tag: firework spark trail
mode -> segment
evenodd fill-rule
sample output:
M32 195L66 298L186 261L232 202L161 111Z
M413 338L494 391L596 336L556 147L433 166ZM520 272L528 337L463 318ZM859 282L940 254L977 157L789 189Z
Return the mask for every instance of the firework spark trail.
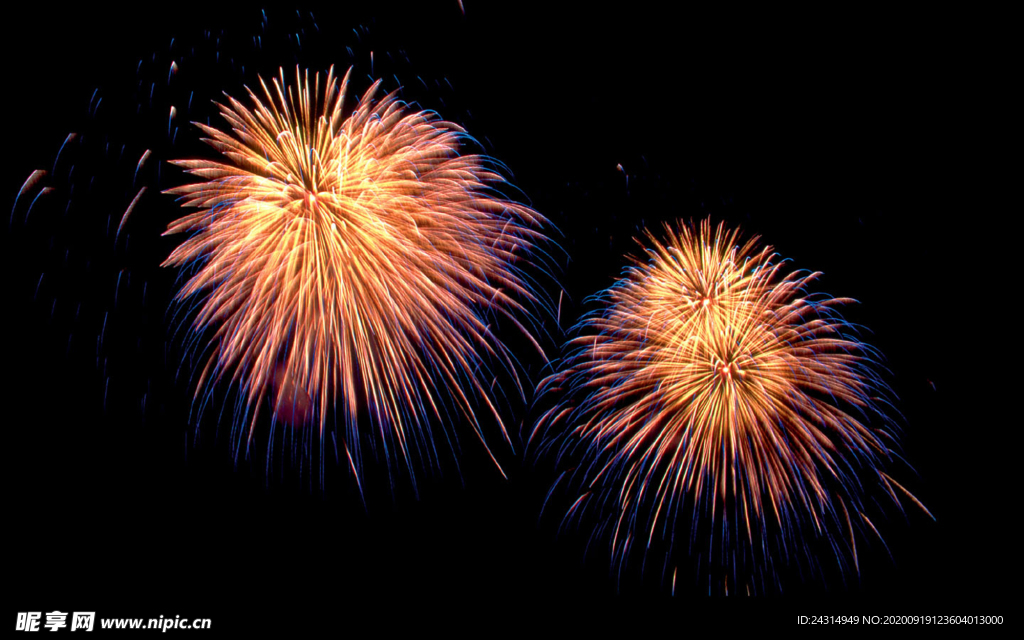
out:
M892 491L882 468L893 456L886 443L891 422L882 410L889 392L878 376L878 353L854 337L855 331L835 310L849 301L806 292L819 273L786 272L769 247L758 250L756 237L738 245L738 231L714 230L706 219L698 228L666 226L664 243L649 233L649 261L636 260L623 279L598 296L604 307L580 321L562 369L541 383L540 392L562 391L562 401L544 414L531 435L555 433L541 438L542 448L557 447L562 457L582 450L582 462L573 473L581 492L566 518L579 517L589 501L610 514L612 558L622 562L638 536L648 549L658 535L672 539L675 521L684 503L692 503L691 541L698 525L722 531L720 545L727 548L726 536L745 539L750 549L766 547L769 530L781 532L781 547L800 547L800 528L809 523L816 535L825 535L838 556L843 552L835 532L849 531L848 545L858 566L849 512L858 513L865 522L864 477Z
M356 427L361 402L387 452L396 449L412 471L412 451L429 457L434 449L430 420L445 420L450 405L484 439L474 405L478 399L493 414L507 442L512 443L495 403L487 361L494 360L508 370L523 394L513 356L491 331L499 317L511 322L544 354L528 327L539 308L550 308L550 302L537 292L527 271L544 261L533 257L547 220L528 207L505 200L489 188L502 180L481 155L458 155L465 132L429 111L412 111L392 93L375 101L379 80L365 94L350 117L342 117L350 74L339 83L331 68L325 79L298 71L295 85L286 84L283 71L269 86L260 79L263 97L250 90L251 108L230 97L219 108L231 132L197 124L224 161L182 160L174 162L202 181L168 190L197 211L170 224L167 234L190 233L165 262L166 267L202 263L178 293L179 302L199 296L193 330L213 328L212 353L200 376L197 395L227 375L244 397L250 441L262 401L269 396L277 414L307 395L312 405L310 418L319 425L321 440L329 411L339 402L347 425L343 451L358 479L361 441L370 436Z

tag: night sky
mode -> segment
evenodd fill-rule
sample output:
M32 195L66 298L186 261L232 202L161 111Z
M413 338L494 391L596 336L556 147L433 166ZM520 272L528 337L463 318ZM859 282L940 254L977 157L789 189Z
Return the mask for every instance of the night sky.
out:
M974 183L985 157L975 146L999 116L984 109L990 85L976 69L998 56L999 41L977 46L969 22L937 15L668 11L634 1L611 11L515 3L503 8L450 0L406 11L399 3L265 7L208 10L200 4L146 3L123 10L31 4L12 14L3 44L6 75L3 192L10 206L30 172L44 168L55 190L27 209L39 186L19 201L3 234L6 358L7 575L13 611L96 610L99 617L210 616L216 629L348 629L384 632L423 625L479 633L512 622L541 628L551 615L571 625L621 615L639 628L657 630L755 625L794 629L797 615L1012 615L1008 585L1017 575L1018 542L1010 521L1018 506L1008 464L1015 424L987 356L1010 362L1015 312L998 299L992 240L1012 236L1005 210L987 203L989 188ZM558 533L560 498L539 518L542 502L557 473L554 460L510 450L491 432L505 481L472 436L462 439L458 472L450 461L420 475L418 497L401 474L391 489L383 466L367 468L365 506L344 467L328 456L324 487L300 455L282 454L267 474L266 444L235 462L228 439L232 398L219 425L214 411L198 426L188 417L194 384L178 372L184 353L169 306L177 274L159 266L179 240L159 234L182 210L159 191L186 181L165 159L211 156L188 119L220 125L212 101L297 64L321 71L355 65L353 92L368 88L372 50L374 75L407 100L465 127L485 153L503 162L518 196L557 226L563 329L593 306L583 300L615 282L643 229L676 219L724 221L774 246L795 268L822 271L818 290L860 301L843 312L885 356L904 460L892 473L936 515L935 523L910 503L879 525L887 546L863 540L859 576L822 581L789 573L769 599L707 599L707 584L682 569L675 599L656 572L629 571L617 581L606 548L596 541L585 555L586 530ZM113 230L141 185L151 185L116 244ZM530 425L540 410L522 405L511 411L509 423ZM536 383L543 362L522 348L523 366ZM136 177L135 165L146 148L154 155ZM168 106L180 113L168 127Z

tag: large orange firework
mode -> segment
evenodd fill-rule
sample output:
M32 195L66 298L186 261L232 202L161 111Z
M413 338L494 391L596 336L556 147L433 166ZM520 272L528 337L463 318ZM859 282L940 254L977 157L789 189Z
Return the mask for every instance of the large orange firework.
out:
M222 159L175 161L201 181L167 191L198 210L170 224L167 233L191 233L168 257L165 266L199 265L177 296L180 301L199 295L193 329L213 329L212 353L198 381L200 390L225 377L241 391L250 439L263 401L269 398L277 419L318 425L322 436L328 414L336 409L345 419L344 455L359 478L359 442L376 432L387 455L411 461L413 451L428 458L435 449L430 424L460 418L484 438L477 412L483 406L509 438L498 409L488 362L500 362L518 385L513 359L492 331L500 318L510 321L537 345L524 323L540 304L525 271L546 221L530 208L504 199L492 188L502 180L482 155L459 155L465 132L431 112L412 110L393 93L375 100L380 81L372 85L349 116L343 114L349 74L339 83L331 70L324 79L297 71L295 85L286 85L283 71L269 86L261 80L263 98L250 90L251 108L230 97L219 108L231 131L198 124ZM373 428L359 427L361 411Z
M705 221L698 228L666 226L664 242L649 234L649 260L635 260L627 275L599 297L606 306L581 321L563 369L542 383L542 389L565 391L563 402L543 415L536 429L565 424L562 454L582 448L583 460L572 475L583 490L566 517L578 516L587 508L603 513L610 530L613 558L623 559L637 540L648 549L654 540L672 539L683 505L690 505L691 546L697 529L718 531L706 544L719 547L726 566L745 554L758 557L755 562L772 564L768 549L798 546L805 525L833 549L858 564L854 528L876 530L865 505L865 481L877 484L895 500L897 489L917 502L882 469L891 456L891 421L885 416L887 389L878 376L877 353L859 341L835 308L850 301L807 292L819 273L787 272L770 247L758 249L756 237L740 244L738 232Z

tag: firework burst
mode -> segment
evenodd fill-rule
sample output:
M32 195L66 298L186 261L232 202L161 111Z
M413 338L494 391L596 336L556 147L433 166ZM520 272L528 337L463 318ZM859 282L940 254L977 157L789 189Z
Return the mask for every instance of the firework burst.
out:
M270 400L276 421L317 424L322 439L328 414L335 410L345 418L344 455L359 478L361 441L375 436L389 459L404 458L412 474L412 457L437 458L430 423L462 420L484 440L478 409L492 414L506 440L512 443L498 410L499 393L487 362L498 362L523 393L513 357L492 331L500 318L512 322L540 350L527 326L544 303L526 272L547 221L530 208L504 199L492 187L502 179L485 157L458 153L466 133L430 111L413 111L393 94L375 100L379 81L366 92L351 115L342 115L350 75L339 82L331 70L324 79L297 71L295 85L287 85L283 72L268 85L261 80L262 98L250 90L251 108L230 97L219 107L230 131L197 124L222 159L175 161L201 181L168 190L195 211L170 224L167 234L190 233L165 262L167 266L197 265L176 299L195 300L194 332L212 330L211 353L199 377L197 396L225 377L239 390L248 443L264 400ZM364 411L373 428L358 427Z
M866 484L878 485L896 501L896 489L918 502L882 470L891 457L891 422L886 416L888 390L879 377L878 353L855 338L855 330L836 312L847 300L807 292L819 273L787 272L769 246L758 250L757 237L740 244L738 233L703 221L698 228L666 226L663 243L648 233L649 261L636 260L623 279L599 296L605 307L580 321L562 370L541 383L541 390L565 392L563 401L543 415L534 433L564 424L562 437L545 438L546 446L558 445L562 456L582 449L582 463L569 474L581 489L566 518L580 517L587 508L600 514L601 530L610 534L613 561L624 562L631 546L673 541L678 524L690 513L690 545L711 567L717 563L727 578L741 561L769 569L778 555L793 556L807 530L857 567L855 529L877 532L866 507ZM696 532L712 532L705 545Z

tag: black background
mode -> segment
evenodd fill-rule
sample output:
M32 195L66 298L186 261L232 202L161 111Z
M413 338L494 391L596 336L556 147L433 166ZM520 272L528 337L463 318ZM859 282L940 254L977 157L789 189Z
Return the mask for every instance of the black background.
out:
M822 290L861 301L846 316L872 330L868 340L885 354L902 421L903 481L935 514L935 523L911 506L880 526L894 560L876 542L863 552L860 577L827 586L790 579L781 598L707 601L695 579L673 599L655 575L615 582L603 547L584 555L581 534L556 535L557 517L537 513L556 472L549 461L524 460L521 449L499 451L507 482L467 439L461 473L426 474L417 499L400 477L396 491L372 491L365 509L343 474L329 469L325 489L303 468L285 463L266 478L264 447L235 465L222 431L189 425L190 382L173 376L181 354L168 337L173 276L158 269L174 242L155 237L175 209L152 191L131 222L136 244L120 250L103 230L109 213L85 205L64 216L65 191L24 219L28 203L20 201L4 236L6 370L4 455L8 486L6 579L18 611L97 610L99 617L202 616L222 631L275 625L387 631L395 625L485 630L518 621L537 628L555 616L573 625L622 616L640 628L796 627L796 614L1001 615L1013 619L1008 586L1017 572L1017 537L1010 523L1017 507L1010 463L1015 427L1004 388L1016 327L997 247L1014 235L1006 211L988 200L1001 181L987 146L1002 147L1001 100L1009 81L994 70L1005 50L991 18L905 13L716 13L617 2L614 10L516 3L502 8L453 1L418 6L311 7L319 29L300 46L286 35L298 23L293 6L266 7L270 35L257 53L251 38L262 30L259 9L154 3L121 9L22 7L10 18L5 43L4 190L10 204L32 169L49 168L69 131L108 131L130 163L78 162L76 168L112 185L97 201L111 204L115 224L136 191L126 170L146 148L167 160L166 110L132 114L141 77L166 86L166 62L211 31L225 39L219 50L239 64L192 71L184 61L175 82L210 100L298 62L316 69L356 62L356 93L366 89L371 49L378 76L399 75L404 96L462 125L509 168L524 197L562 231L558 242L573 259L559 277L567 292L562 322L588 308L581 300L614 282L641 226L678 218L725 220L765 239L798 267L823 271ZM111 293L122 268L138 275L115 306ZM98 363L94 341L109 310L110 334ZM186 126L176 153L204 153ZM108 106L89 116L95 88ZM138 277L152 286L142 304ZM520 407L517 421L535 415Z

